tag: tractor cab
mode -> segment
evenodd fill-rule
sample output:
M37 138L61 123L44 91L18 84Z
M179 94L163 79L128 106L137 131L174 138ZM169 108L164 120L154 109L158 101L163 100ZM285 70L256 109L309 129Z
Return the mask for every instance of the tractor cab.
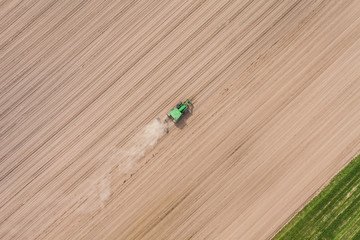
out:
M172 119L175 123L185 114L189 112L189 109L192 104L192 103L189 99L185 99L187 100L183 102L179 102L176 106L177 107L173 109L168 113L168 117Z

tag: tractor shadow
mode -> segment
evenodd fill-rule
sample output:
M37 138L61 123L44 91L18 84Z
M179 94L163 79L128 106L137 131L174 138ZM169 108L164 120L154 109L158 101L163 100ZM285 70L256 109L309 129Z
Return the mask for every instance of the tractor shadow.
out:
M190 118L193 114L193 105L191 105L189 109L189 112L181 117L181 119L179 119L179 121L174 124L177 128L182 129L186 126L187 126L187 122L188 118Z

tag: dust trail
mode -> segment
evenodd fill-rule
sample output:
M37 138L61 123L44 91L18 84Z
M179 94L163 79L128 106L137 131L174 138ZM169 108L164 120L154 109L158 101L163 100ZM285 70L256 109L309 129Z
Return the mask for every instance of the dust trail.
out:
M104 208L105 201L110 197L111 193L110 178L112 177L108 174L106 174L106 175L100 182L98 187L99 191L100 199L101 208Z
M79 214L83 216L90 214L103 209L106 205L113 192L113 187L118 186L118 183L130 177L129 173L135 169L140 164L140 160L144 157L146 153L155 147L161 137L168 133L168 128L174 123L165 121L166 117L155 119L142 128L139 132L124 145L120 148L116 147L111 148L101 157L103 164L96 174L88 178L84 182L84 186L86 186L86 191L80 192L73 192L66 195L38 196L41 198L40 202L46 202L50 208L55 208L69 202L73 202L72 208Z
M145 126L121 148L115 147L109 151L106 155L100 158L105 158L103 167L97 175L90 178L85 181L87 186L89 186L88 190L78 196L69 195L63 198L62 202L70 201L72 199L77 199L74 204L77 214L84 215L92 214L96 211L104 209L108 200L112 194L112 189L115 178L117 182L122 178L129 178L128 174L139 164L141 160L149 150L153 149L161 137L168 133L169 124L173 124L174 123L169 123L165 120L167 117L155 119Z
M123 174L124 173L128 173L131 169L135 167L135 166L141 158L145 156L145 153L153 148L161 137L167 133L168 122L158 118L148 124L138 133L133 137L130 141L125 148L119 149L118 156L120 161L119 164L119 172Z
M89 190L81 196L77 196L77 212L81 214L89 214L105 207L108 200L112 193L112 187L117 185L120 179L124 179L120 181L120 182L129 178L129 173L139 165L141 160L149 150L153 149L161 137L168 133L169 123L165 120L167 117L155 119L145 126L132 138L123 146L121 148L115 147L109 151L106 155L100 158L105 158L103 165L103 167L97 175L91 178L86 180L88 186L90 186Z

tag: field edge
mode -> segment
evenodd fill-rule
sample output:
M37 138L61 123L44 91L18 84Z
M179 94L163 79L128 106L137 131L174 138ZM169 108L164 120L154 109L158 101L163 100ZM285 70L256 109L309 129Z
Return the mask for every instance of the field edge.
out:
M340 239L345 236L349 239L358 237L360 233L360 224L357 228L355 222L360 222L357 218L351 218L355 215L360 214L353 210L360 209L360 202L358 201L360 197L360 153L346 165L326 184L307 201L304 207L299 210L280 230L276 232L272 239L276 240L281 239L303 239L307 238L332 239ZM322 229L322 231L317 230Z

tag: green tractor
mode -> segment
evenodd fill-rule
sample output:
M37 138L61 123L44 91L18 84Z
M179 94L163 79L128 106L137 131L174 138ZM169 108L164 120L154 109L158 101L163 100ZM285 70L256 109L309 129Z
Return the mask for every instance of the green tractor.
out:
M183 115L189 112L190 107L192 104L192 102L188 99L187 98L184 102L180 102L175 106L177 107L173 109L168 113L168 117L173 120L172 121L176 123Z

